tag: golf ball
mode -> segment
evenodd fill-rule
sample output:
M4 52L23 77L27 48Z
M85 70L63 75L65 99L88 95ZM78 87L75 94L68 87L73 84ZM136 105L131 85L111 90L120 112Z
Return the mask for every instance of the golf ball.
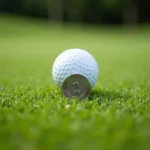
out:
M80 49L68 49L60 54L56 59L53 65L52 70L52 75L54 80L58 87L62 87L63 83L67 77L72 76L70 75L77 74L82 75L88 79L90 83L91 87L92 88L95 84L97 80L99 71L98 66L98 65L95 59L91 54L84 50Z

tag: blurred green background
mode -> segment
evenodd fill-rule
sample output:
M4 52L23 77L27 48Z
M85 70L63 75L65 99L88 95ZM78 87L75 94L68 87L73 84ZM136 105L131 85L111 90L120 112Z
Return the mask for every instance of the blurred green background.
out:
M0 11L10 13L39 18L49 19L50 20L62 22L74 22L91 23L112 24L133 24L140 23L149 22L150 18L150 2L147 0L128 0L124 1L120 0L12 0L2 0L0 3Z
M143 0L128 0L124 2L120 0L51 0L13 0L0 1L0 147L4 150L44 150L50 149L55 150L69 149L104 150L126 150L124 149L147 150L150 146L150 76L150 25L149 27L150 16L149 1ZM80 101L76 99L68 100L62 96L61 90L57 88L52 78L52 66L55 59L60 53L69 48L80 48L89 51L96 59L99 66L100 72L98 80L89 97L86 101ZM69 110L65 105L69 106Z

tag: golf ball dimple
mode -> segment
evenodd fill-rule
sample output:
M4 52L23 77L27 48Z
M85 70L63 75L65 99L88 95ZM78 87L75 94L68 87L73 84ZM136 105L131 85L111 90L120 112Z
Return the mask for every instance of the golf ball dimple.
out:
M91 87L92 88L95 84L97 80L99 71L98 66L98 65L95 59L91 54L84 50L80 49L68 49L60 54L56 59L54 63L52 68L52 72L53 78L58 87L61 87L66 78L74 74L78 74L82 75L88 79L90 83Z

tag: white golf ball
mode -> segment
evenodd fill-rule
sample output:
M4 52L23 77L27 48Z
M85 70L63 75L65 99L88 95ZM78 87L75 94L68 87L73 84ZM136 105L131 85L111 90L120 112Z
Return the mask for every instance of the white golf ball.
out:
M56 59L53 65L52 72L53 78L58 87L61 87L66 78L70 76L70 75L77 74L83 75L85 77L89 80L91 87L92 88L95 84L97 80L99 71L98 66L98 65L95 59L91 54L84 50L78 49L68 49L60 54Z

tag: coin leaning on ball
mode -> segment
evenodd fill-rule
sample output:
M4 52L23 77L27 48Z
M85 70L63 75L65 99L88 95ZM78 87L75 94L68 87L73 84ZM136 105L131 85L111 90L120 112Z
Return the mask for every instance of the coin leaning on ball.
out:
M56 84L59 88L61 88L63 95L68 98L73 98L75 97L81 99L86 99L90 94L91 90L94 86L98 78L99 70L98 65L94 57L88 52L84 50L75 48L76 49L70 49L66 50L59 55L58 56L55 60L52 69L52 73L53 79Z

